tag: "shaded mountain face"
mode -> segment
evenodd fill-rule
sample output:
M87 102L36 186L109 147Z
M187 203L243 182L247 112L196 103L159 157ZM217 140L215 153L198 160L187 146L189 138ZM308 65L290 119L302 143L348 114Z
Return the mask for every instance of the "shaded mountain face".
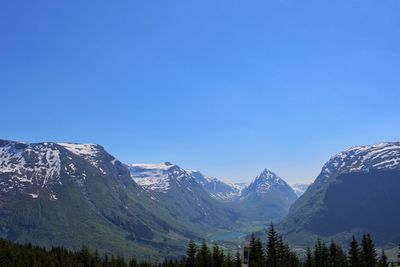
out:
M397 242L400 238L400 215L396 211L400 202L400 195L398 191L400 184L400 142L393 142L374 145L353 147L334 156L324 165L321 172L315 181L305 193L292 206L288 217L280 226L284 233L294 243L306 243L310 239L314 239L316 235L328 239L333 238L347 242L352 234L371 233L376 241L382 244Z
M245 183L232 183L228 184L216 178L217 177L206 176L199 171L188 170L190 171L186 171L195 178L198 183L202 185L205 190L214 198L223 201L231 201L236 199L240 197L242 190L248 185Z
M257 219L257 220L278 221L287 215L290 206L297 198L297 196L293 189L281 178L274 173L266 169L261 174L257 176L253 182L243 190L241 195L237 202L238 206L247 217Z
M159 164L128 164L132 179L141 186L150 194L152 199L159 205L161 205L170 212L171 215L183 221L187 220L190 223L196 222L197 226L211 231L210 227L222 228L232 226L239 217L238 213L228 206L212 197L190 172L183 169L176 165L167 162Z
M31 242L45 246L60 245L77 250L83 243L102 252L128 255L135 254L141 257L174 256L180 255L188 238L200 238L213 227L217 227L230 220L232 215L216 204L200 186L174 166L169 170L175 178L170 181L171 188L168 192L176 197L166 201L162 198L163 193L156 194L150 193L133 181L128 168L105 151L102 146L90 144L43 143L31 144L0 140L0 236L16 242ZM192 192L191 198L183 198L182 193ZM189 205L193 210L186 215L184 211L189 209Z

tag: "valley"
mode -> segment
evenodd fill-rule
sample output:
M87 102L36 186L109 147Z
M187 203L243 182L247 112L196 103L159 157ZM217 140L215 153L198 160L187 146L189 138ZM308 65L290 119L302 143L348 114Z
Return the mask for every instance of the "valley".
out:
M177 165L168 162L154 164L122 163L99 145L49 142L33 144L2 140L0 146L0 237L19 243L31 242L45 247L64 246L70 249L78 249L83 243L102 252L130 256L135 254L148 259L172 258L181 256L189 239L214 241L232 250L250 237L251 232L263 237L273 222L289 243L303 249L319 238L328 241L332 239L342 244L348 243L352 235L361 236L366 230L375 236L378 246L394 247L400 238L399 217L395 211L400 199L396 189L400 184L400 144L395 142L351 148L332 157L325 165L313 184L307 189L308 185L289 186L284 180L272 171L265 169L248 184L230 184L204 174L200 171L186 170Z

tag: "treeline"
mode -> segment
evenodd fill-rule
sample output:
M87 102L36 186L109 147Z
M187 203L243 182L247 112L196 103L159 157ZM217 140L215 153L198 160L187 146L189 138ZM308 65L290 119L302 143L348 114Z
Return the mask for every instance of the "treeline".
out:
M380 255L378 255L371 237L369 234L364 234L360 245L354 235L347 251L333 241L328 244L319 239L313 248L307 248L306 255L300 259L298 253L296 253L289 248L289 245L283 242L282 238L275 230L272 225L268 233L268 237L265 250L263 249L261 240L252 236L250 243L249 267L339 267L383 267L390 266L386 255L383 249ZM399 261L400 259L400 244L399 246Z
M47 250L38 246L15 244L9 241L0 239L0 267L21 267L25 266L34 267L242 267L242 255L238 251L233 255L216 244L209 247L205 241L198 245L192 240L187 244L186 256L175 260L165 260L161 263L140 262L133 258L127 260L122 257L106 256L99 256L98 251L91 252L85 247L78 251L71 251L61 247L57 247ZM249 267L380 267L389 266L385 253L377 254L373 241L368 233L363 236L360 243L353 237L348 249L344 249L333 241L328 244L318 240L313 248L308 248L304 256L299 257L299 253L293 251L276 231L272 225L268 232L267 241L264 247L260 239L252 235L244 261L247 261Z

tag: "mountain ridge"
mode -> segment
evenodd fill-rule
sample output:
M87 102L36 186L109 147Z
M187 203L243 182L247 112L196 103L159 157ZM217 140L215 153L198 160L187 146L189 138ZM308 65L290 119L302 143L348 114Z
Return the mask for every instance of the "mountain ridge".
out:
M286 235L293 242L306 242L312 236L320 236L328 238L333 238L347 242L352 234L358 234L363 231L367 231L377 236L377 242L384 242L400 238L395 232L400 232L393 224L400 224L400 217L390 211L397 208L392 204L400 201L395 188L400 186L400 142L387 142L366 146L355 146L338 153L332 157L325 163L315 181L308 189L291 207L288 216L280 225ZM326 225L325 230L317 225ZM386 220L377 220L373 218L386 218ZM329 222L336 222L335 226ZM342 217L345 213L347 217ZM353 216L358 213L358 217ZM390 234L386 233L385 228ZM389 229L397 229L395 231Z

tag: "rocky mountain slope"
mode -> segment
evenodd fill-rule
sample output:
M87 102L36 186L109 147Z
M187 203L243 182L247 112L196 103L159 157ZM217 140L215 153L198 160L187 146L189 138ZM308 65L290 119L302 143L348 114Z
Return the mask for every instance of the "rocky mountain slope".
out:
M223 201L231 201L236 199L240 197L242 191L247 185L247 183L226 183L216 178L217 177L206 176L199 171L188 170L190 171L186 171L195 178L198 183L202 185L205 190L214 198Z
M135 181L149 192L159 195L153 198L160 198L161 194L163 201L167 202L176 197L176 193L172 194L168 192L173 188L197 188L199 184L212 198L223 204L226 210L231 211L235 211L236 215L228 217L240 219L248 222L253 220L262 221L267 224L271 221L277 222L287 214L290 206L297 198L297 196L291 187L281 178L272 172L266 169L250 184L228 184L221 181L214 177L205 176L200 171L186 171L177 166L170 163L164 163L160 164L132 164L128 165L132 177ZM189 191L183 191L179 196L186 198ZM203 208L209 206L211 202L207 202L208 204L203 203L198 205ZM201 190L194 194L204 197L204 192ZM224 214L223 218L227 218L226 214Z
M280 177L266 168L261 174L257 176L253 182L243 190L241 195L236 203L240 209L241 209L245 216L259 220L272 221L276 222L282 219L288 212L290 206L297 198L297 196L293 189Z
M161 205L167 209L171 215L190 224L195 221L197 226L201 226L208 230L212 227L219 227L224 226L231 227L240 215L228 206L214 199L196 180L190 173L176 165L167 162L159 164L129 164L128 167L131 173L133 180L144 188L151 196L157 205Z
M222 218L228 211L219 209L219 203L214 205L213 199L194 181L179 178L179 173L171 184L171 194L181 195L177 192L187 191L190 187L194 196L190 199L177 197L166 201L160 194L150 193L133 181L127 167L105 151L103 147L94 144L42 143L32 144L0 140L0 236L18 242L33 242L44 246L61 245L76 249L85 244L102 252L112 252L116 254L135 254L144 257L157 257L158 253L172 256L182 252L187 238L199 238L212 229L232 221L232 217ZM182 187L172 186L174 182L181 183ZM174 174L180 171L175 168L170 168ZM193 205L202 207L193 210ZM184 213L190 207L192 212Z
M294 243L306 243L310 239L320 236L328 239L333 238L347 242L351 234L359 234L366 231L374 235L377 241L382 243L397 242L400 238L400 215L397 211L400 198L398 191L400 184L400 142L392 142L366 146L353 147L334 156L324 165L321 172L310 187L291 207L288 218L280 226L288 238Z

